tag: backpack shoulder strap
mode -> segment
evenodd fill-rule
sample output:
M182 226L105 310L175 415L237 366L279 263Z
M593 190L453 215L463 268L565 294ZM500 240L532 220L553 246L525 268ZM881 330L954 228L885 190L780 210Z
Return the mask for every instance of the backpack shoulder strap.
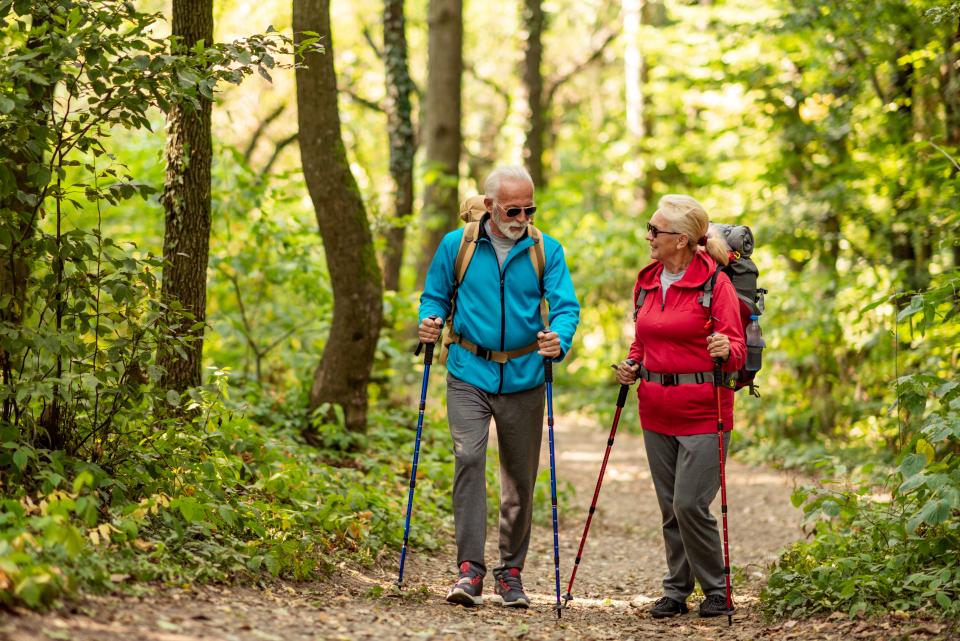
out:
M709 279L704 284L701 296L698 298L701 305L707 308L712 318L712 311L714 296L713 296L716 283L719 273L723 270L723 266L718 264L717 268Z
M455 287L462 283L464 276L476 249L476 241L478 236L479 226L479 222L474 221L467 224L464 229L454 267Z
M529 247L528 251L540 284L541 292L543 289L543 276L545 269L545 252L542 234L543 233L532 225L528 225L528 234L533 241L533 245Z
M633 315L633 321L636 322L639 312L643 305L647 294L649 290L640 289L637 295L635 302L635 309Z

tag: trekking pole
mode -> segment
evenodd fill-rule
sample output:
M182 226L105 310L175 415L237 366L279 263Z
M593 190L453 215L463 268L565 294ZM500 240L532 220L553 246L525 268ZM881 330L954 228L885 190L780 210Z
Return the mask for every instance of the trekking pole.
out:
M396 584L398 589L402 588L403 577L410 525L413 501L415 491L418 460L421 439L428 382L435 344L431 342L425 345L421 340L413 354L417 357L425 346L424 363L424 368L419 406L419 411L411 474L405 520L403 542L400 558L399 574Z
M616 434L621 413L624 406L629 387L627 384L621 384L612 426L608 439L606 449L600 470L588 515L584 528L566 593L564 597L563 607L567 606L568 602L573 599L572 590L576 575L597 503L605 472ZM627 358L626 363L631 366L635 364L633 360ZM617 365L612 365L613 369L617 369Z
M729 551L728 540L727 504L725 482L725 463L723 433L723 423L721 405L721 388L723 384L722 360L714 357L714 384L716 392L717 408L717 428L719 448L721 503L723 542L724 568L726 591L726 599L728 622L728 626L732 626L733 609L732 604Z
M552 364L551 359L544 359L544 367L546 391L547 413L549 444L551 487L552 518L553 524L553 537L555 568L556 598L556 605L554 606L559 620L561 612L559 553L557 494L554 437L554 426L552 396L552 383L553 379Z

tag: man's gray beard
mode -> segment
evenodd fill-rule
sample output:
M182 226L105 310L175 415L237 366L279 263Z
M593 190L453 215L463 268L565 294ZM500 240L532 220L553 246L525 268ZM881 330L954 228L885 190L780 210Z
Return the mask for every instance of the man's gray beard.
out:
M495 218L491 217L494 223L501 232L508 238L515 241L520 239L526 231L526 228L529 223L522 223L523 227L521 230L517 231L510 229L510 225L515 224L510 220L502 222L499 217Z

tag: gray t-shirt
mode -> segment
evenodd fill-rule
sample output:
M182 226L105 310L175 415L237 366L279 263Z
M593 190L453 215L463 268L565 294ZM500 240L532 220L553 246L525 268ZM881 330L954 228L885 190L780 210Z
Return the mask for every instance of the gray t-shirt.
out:
M501 269L510 251L516 243L515 240L508 238L502 238L493 234L491 231L491 222L488 220L485 224L485 230L492 243L497 255Z
M666 295L667 291L671 285L681 280L685 273L685 270L678 273L671 273L665 267L662 271L660 279L662 295L662 302L665 302Z

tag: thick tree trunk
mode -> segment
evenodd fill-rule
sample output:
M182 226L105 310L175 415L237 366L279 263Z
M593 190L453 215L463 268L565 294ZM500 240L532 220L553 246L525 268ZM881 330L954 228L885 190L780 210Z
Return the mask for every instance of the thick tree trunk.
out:
M387 290L398 291L404 246L405 226L413 207L413 167L416 144L411 112L411 96L413 85L409 73L403 0L384 0L384 52L386 64L386 87L387 99L385 105L388 121L388 130L390 149L390 172L393 183L394 218L386 233L387 244L384 259L384 285Z
M545 27L545 17L540 0L524 0L522 20L526 33L523 71L522 75L526 93L529 113L528 125L525 133L524 154L527 166L536 187L542 190L546 185L546 180L543 163L544 139L546 116L544 112L543 95L544 84L542 73L542 62L543 52L542 37Z
M443 236L459 223L458 183L461 148L461 80L463 72L462 47L462 0L429 0L428 72L427 91L424 105L421 132L425 147L425 161L428 178L424 190L423 219L426 230L425 235L426 240L418 269L418 287L422 287L429 264Z
M26 82L21 86L30 98L29 110L35 114L29 134L32 144L22 146L11 153L8 166L12 168L13 181L17 189L35 200L37 204L26 203L14 193L0 200L0 211L3 217L0 227L7 239L2 246L3 253L0 257L0 298L9 297L6 304L0 307L0 323L17 328L22 324L28 302L27 289L30 273L30 255L33 250L36 222L42 205L40 201L46 185L30 179L30 166L42 165L47 148L48 112L52 110L53 86L32 82ZM47 16L45 5L38 3L31 15L31 33L26 46L28 50L38 50L41 44L33 34L44 26ZM0 383L11 386L13 380L14 356L0 344ZM6 398L0 410L0 420L7 423L11 420L14 408L14 399ZM37 66L43 66L43 54L32 59Z
M212 157L211 118L212 102L202 99L197 113L177 105L172 108L167 118L166 173L165 185L161 199L165 212L165 226L163 248L164 266L161 293L162 302L189 314L190 318L171 317L172 329L177 336L190 339L182 356L168 341L160 344L157 361L164 371L161 381L163 388L179 391L201 384L201 373L206 297L206 280L211 222L211 167ZM172 36L180 38L180 47L191 50L199 40L208 46L213 42L213 0L173 0Z
M325 49L325 54L309 53L305 59L306 67L296 69L299 139L305 180L314 205L333 287L334 305L331 329L322 357L315 373L309 400L311 411L326 403L343 407L347 429L354 431L365 430L368 401L367 388L382 320L382 294L381 275L365 209L355 180L351 173L341 134L334 63L334 47L330 24L330 0L293 0L293 31L298 42L304 31L320 33Z
M946 71L941 77L941 95L944 103L945 115L945 140L950 153L955 154L955 158L960 158L960 112L960 19L957 24L945 40L945 63L943 67ZM954 266L960 269L960 245L955 237L952 252ZM951 171L952 178L956 178L958 173L954 167Z

